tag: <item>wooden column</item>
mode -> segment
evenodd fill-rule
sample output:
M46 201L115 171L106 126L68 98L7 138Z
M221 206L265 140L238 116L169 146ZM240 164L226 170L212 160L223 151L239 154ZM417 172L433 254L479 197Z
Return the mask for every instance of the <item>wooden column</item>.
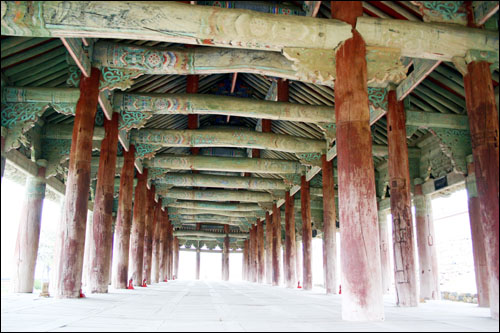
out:
M249 235L248 244L249 248L248 259L248 277L250 282L256 282L254 281L254 277L253 262L254 264L253 255L254 251L253 250L254 245L253 232L253 227L252 225L249 229Z
M337 256L336 251L336 212L334 186L333 161L327 161L326 155L322 155L323 199L323 265L325 281L324 282L327 294L337 294L336 267L336 260Z
M416 221L416 232L419 264L420 296L420 300L436 300L440 299L438 267L435 236L431 202L430 197L423 194L421 183L414 186L414 198Z
M145 214L147 199L147 176L148 170L144 169L142 174L137 174L138 181L135 190L135 195L133 215L133 220L131 232L130 256L129 275L132 279L135 286L141 286L143 279L143 267L144 245Z
M168 233L171 223L168 218L168 211L166 207L162 213L163 227L161 233L160 240L161 244L160 265L160 280L164 282L168 282L167 275L167 268L169 259L168 257L169 253L168 252L169 244Z
M411 199L409 170L408 149L406 141L406 127L404 106L402 101L398 102L395 90L391 90L388 95L389 110L387 116L388 156L388 167L390 180L389 184L390 188L390 198L393 227L393 240L395 281L397 300L397 306L418 306L418 297L417 293L418 287L416 273L415 248L411 207Z
M482 218L480 204L477 191L474 162L470 162L468 165L468 175L466 179L466 184L468 199L468 207L470 223L473 252L475 275L479 307L490 307L489 295L488 276L488 271L482 223L481 218Z
M310 196L310 189L309 184L304 175L301 178L301 205L302 227L302 234L303 256L303 286L304 290L308 290L312 289L312 230L311 219Z
M25 188L26 188L25 196L19 224L14 257L14 263L13 276L11 282L11 291L15 293L32 293L34 284L35 268L38 251L43 203L46 186L45 180L46 160L40 160L36 162L39 164L38 172L36 177L30 176L27 179Z
M382 283L383 293L386 294L390 292L391 288L391 276L393 276L390 264L389 238L387 218L387 210L381 211L379 209L378 215L379 227L380 249L381 261Z
M80 83L80 97L77 103L74 122L70 155L68 175L66 184L65 209L61 223L61 234L60 258L57 269L58 275L56 283L56 298L78 298L80 295L86 222L90 184L90 174L93 132L98 100L100 76L100 69L92 68L90 77L81 76Z
M272 277L273 267L272 263L273 235L273 225L271 217L268 211L267 210L265 214L266 224L266 283L271 284L272 282Z
M280 210L274 202L273 207L273 216L272 214L273 226L272 260L273 276L272 274L273 279L272 282L273 286L278 286L280 282L281 250L281 214Z
M111 244L109 248L109 264L107 280L107 285L110 285L112 280L112 273L113 257L114 237L116 222L116 214L112 216L112 220L111 237L110 235L111 240Z
M174 228L172 222L169 226L168 233L169 244L168 251L169 249L168 262L168 277L171 281L173 278L173 274L174 266L173 268L174 262L174 252L173 254L174 248L174 239L173 232Z
M258 219L257 222L257 237L258 257L257 259L258 263L258 270L257 279L259 283L263 283L265 279L265 260L264 237L264 228L262 219Z
M296 288L297 284L296 277L296 262L295 223L294 200L293 196L290 196L290 192L288 190L285 194L285 245L284 268L285 284L287 288Z
M222 261L223 267L223 274L222 278L225 282L229 280L229 240L230 242L229 235L229 225L224 225L224 232L226 235L224 239L223 250L223 263Z
M242 272L242 278L244 281L248 281L248 240L245 240L244 243L243 251Z
M489 63L475 61L468 64L467 69L468 73L464 77L464 85L466 96L466 101L470 132L472 141L473 155L478 196L480 204L481 218L488 272L490 306L491 314L494 319L499 319L499 122L491 76Z
M86 230L84 250L83 268L82 277L82 287L88 287L89 283L89 277L91 273L91 265L89 261L90 255L90 251L91 243L93 243L93 215L93 211L89 210L87 212L86 226ZM92 200L88 201L92 204Z
M115 230L116 238L114 244L114 249L115 259L113 263L113 279L112 283L114 288L126 289L128 284L129 254L130 239L132 220L132 207L134 175L135 145L130 145L128 152L124 150L123 155L124 160L120 176L120 184L117 219Z
M259 246L258 241L258 228L257 224L255 224L252 229L253 229L253 243L252 254L253 278L252 282L258 282L259 268L258 250Z
M152 283L156 283L160 282L160 253L161 245L165 241L160 239L162 235L162 229L164 225L162 217L162 200L160 197L155 205L154 223L154 227L152 248L152 264L151 277Z
M339 220L342 225L341 240L342 304L342 319L347 320L384 320L383 299L381 285L381 274L374 169L372 155L372 140L369 119L367 84L366 46L363 37L353 28L353 37L345 41L336 53L336 66L337 78L335 84L335 109L337 134L336 138L339 186ZM363 15L362 3L355 1L344 2L335 1L331 3L332 18L341 20L355 26L357 17Z
M147 199L145 215L145 224L144 243L143 266L143 279L145 279L147 284L151 284L151 274L153 238L154 223L155 203L154 199L155 195L155 188L152 184L151 187L147 192Z
M199 243L198 241L198 245L196 249L196 279L199 280L200 278L200 248ZM198 223L196 226L196 230L201 230L201 225Z
M118 131L119 113L113 113L112 120L104 119L105 136L101 143L98 173L97 174L97 183L95 195L93 219L93 235L90 250L89 262L91 266L89 280L89 292L94 293L108 293L109 267L110 257L112 246L112 227L113 219L112 212L113 206L114 182L116 165L118 141Z
M302 264L303 251L302 248L302 241L300 240L296 240L296 279L299 285L303 280L303 278L302 269L303 269Z
M179 259L179 241L177 237L174 237L173 245L174 247L174 274L173 279L177 279L178 277Z

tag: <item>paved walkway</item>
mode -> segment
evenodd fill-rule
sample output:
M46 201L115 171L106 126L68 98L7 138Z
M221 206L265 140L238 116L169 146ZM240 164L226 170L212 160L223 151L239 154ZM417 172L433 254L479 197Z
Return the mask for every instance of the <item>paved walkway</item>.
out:
M479 308L475 305L446 301L434 301L420 304L418 308L399 308L394 305L393 296L386 298L385 307L386 321L371 323L345 322L341 320L341 295L325 296L320 290L308 292L248 283L231 283L199 281L172 281L134 290L110 290L109 294L91 295L87 298L63 300L41 298L28 294L6 294L1 297L1 331L8 331L494 331L498 332L499 323L489 318L489 309Z

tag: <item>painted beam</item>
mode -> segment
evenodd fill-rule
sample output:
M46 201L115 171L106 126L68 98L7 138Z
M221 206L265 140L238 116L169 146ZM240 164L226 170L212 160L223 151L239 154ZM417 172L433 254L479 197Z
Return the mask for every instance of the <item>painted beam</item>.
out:
M242 233L220 233L204 231L177 230L173 232L175 238L176 237L180 238L185 237L195 237L216 238L224 238L227 234L230 238L234 238L245 239L249 237L248 234Z
M477 26L481 26L492 16L499 10L499 1L473 1L472 4L474 15L474 21Z
M372 145L372 155L378 157L384 157L388 156L388 146L380 145ZM421 152L420 148L414 148L408 147L408 155L410 158L415 157L420 157Z
M66 48L68 52L71 57L75 62L78 67L86 77L89 77L90 75L91 62L84 50L82 46L82 38L61 38L61 41Z
M157 186L165 185L181 187L205 187L226 188L255 190L286 190L286 185L282 180L269 178L249 177L223 176L200 174L172 173L169 172L156 181Z
M206 214L223 216L228 217L237 217L254 218L266 216L265 215L264 211L249 211L251 212L243 211L233 211L221 210L199 209L175 208L170 208L168 213L175 215L206 215Z
M193 210L205 210L205 209L221 211L229 211L248 212L259 211L263 209L257 204L253 203L224 203L205 201L206 202L198 201L178 201L173 203L170 203L166 206L174 208L181 208Z
M325 141L272 133L265 133L247 130L221 129L215 130L212 129L208 130L199 129L195 130L174 130L144 129L132 132L131 138L131 142L135 144L143 144L156 145L160 147L223 147L252 148L273 150L294 153L313 153L326 152L327 145Z
M1 97L3 103L37 102L56 103L74 103L76 104L80 96L80 92L78 88L54 88L32 87L22 87L6 86L8 87L3 87Z
M428 76L436 67L440 65L441 61L440 60L418 59L414 59L413 62L414 68L413 72L409 74L407 78L402 81L398 86L396 90L398 100L401 101L407 96Z
M277 120L298 121L312 123L322 122L335 123L335 115L334 111L331 107L323 106L304 105L295 103L290 103L260 100L246 99L235 97L210 95L188 94L131 94L115 93L113 105L116 111L121 113L126 116L139 112L146 120L154 114L202 114L246 117ZM128 128L132 128L132 125L140 126L144 123L134 124L124 122L121 127Z
M153 160L144 160L144 165L150 167L163 168L177 170L223 171L230 172L244 172L268 174L272 173L281 174L295 173L300 174L305 171L305 167L299 163L295 161L272 159L233 158L233 157L197 156L184 156L161 154L157 154Z
M383 19L368 17L358 17L356 25L356 29L362 36L368 46L376 46L399 49L402 56L445 61L452 61L453 57L465 57L467 51L472 49L477 50L499 52L499 39L497 32L471 28L450 24L439 24L390 19Z
M446 114L440 113L406 110L406 126L414 126L427 128L431 128L435 127L440 128L445 128L465 130L469 130L469 121L467 115Z
M45 124L44 129L45 133L43 137L47 139L56 139L71 140L72 138L73 124L68 125L60 124ZM103 141L105 134L104 127L99 126L95 126L92 139L94 141Z
M280 51L285 47L301 47L334 49L343 41L352 36L350 25L336 20L322 20L313 18L283 15L276 15L246 10L217 8L205 6L192 6L177 2L115 2L109 1L61 2L62 1L32 3L27 2L2 2L2 35L42 37L84 37L153 40L172 43L197 44L226 47L256 49L271 51Z
M272 202L274 198L271 194L263 192L240 191L232 190L190 190L173 188L167 191L158 190L157 192L164 197L169 198L187 200L221 201L230 201L253 202Z
M179 215L169 214L169 217L173 224L174 223L220 223L224 224L231 223L235 225L249 225L248 218L226 217L210 215Z

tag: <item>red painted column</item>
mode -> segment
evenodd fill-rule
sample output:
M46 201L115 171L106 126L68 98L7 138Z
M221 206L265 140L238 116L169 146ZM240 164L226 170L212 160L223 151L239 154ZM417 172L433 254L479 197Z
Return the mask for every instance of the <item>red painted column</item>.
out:
M167 273L168 279L172 280L173 274L173 262L174 256L173 252L174 248L174 242L173 231L174 227L173 227L172 223L170 223L168 231L168 241L169 239L168 248L168 269Z
M98 173L94 204L93 219L93 236L90 244L89 261L90 265L89 290L92 293L108 293L109 265L111 255L112 243L112 228L113 218L112 214L114 198L114 182L117 156L118 138L118 129L119 113L113 113L112 120L104 119L105 136L101 143Z
M273 214L272 218L273 222L273 235L272 256L273 278L272 282L273 286L278 286L280 282L281 250L281 214L280 210L274 202L273 207Z
M387 210L378 212L379 230L380 247L381 263L382 281L382 285L383 293L386 294L390 292L391 288L391 276L394 276L390 263L389 239L389 235L387 219Z
M128 284L129 252L131 227L132 223L132 207L134 175L135 145L130 145L128 152L124 150L123 155L124 160L120 176L120 184L117 219L115 230L116 238L114 244L114 249L115 259L113 262L113 279L112 283L114 288L126 289Z
M156 283L160 282L160 253L161 243L160 239L161 235L161 228L164 227L162 220L162 212L161 208L162 204L161 196L158 201L154 206L155 207L154 220L154 227L152 248L152 264L151 277L152 283Z
M468 165L468 175L466 179L466 185L468 197L468 207L471 231L473 252L475 275L479 307L490 307L489 295L488 276L488 271L484 239L482 227L480 202L478 197L474 163L470 162Z
M436 243L432 213L431 201L429 197L424 195L421 184L414 185L414 202L415 206L417 243L419 263L420 295L420 300L436 300L440 299L439 282L438 266L436 248Z
M143 279L145 279L147 284L151 284L152 247L153 241L154 219L155 207L155 203L154 199L155 195L155 188L152 184L151 187L147 192L147 199L145 215L145 224L144 243L143 266Z
M56 298L76 298L80 296L87 210L90 185L90 176L92 141L93 132L98 100L100 76L100 69L92 68L90 77L81 76L80 83L80 96L76 108L70 153L69 168L66 186L67 191L65 197L64 212L61 222L60 257L58 262L56 288Z
M272 282L272 258L273 238L273 225L272 221L271 216L267 210L265 214L266 224L266 283L271 284Z
M258 277L257 279L259 283L264 283L265 275L265 259L264 236L264 227L262 219L258 219L257 222L257 235L258 257Z
M290 196L290 192L288 190L285 194L285 246L284 267L285 283L287 288L297 288L296 273L296 243L295 228L294 197Z
M336 260L337 256L336 251L336 212L335 201L334 184L333 161L326 161L326 155L322 155L323 199L323 265L325 280L324 282L327 294L336 294L338 291L336 277Z
M229 241L229 225L224 225L224 232L226 235L224 239L223 250L223 274L222 278L225 282L229 280Z
M25 196L19 224L14 256L14 263L13 276L11 282L11 291L15 293L32 293L34 284L35 269L38 251L43 203L46 185L45 180L46 160L40 160L36 163L40 165L36 178L30 175L27 179Z
M302 227L302 234L303 256L303 286L304 290L308 290L312 289L312 229L311 218L310 195L310 188L309 184L304 175L301 178L301 205Z
M367 83L366 47L361 35L353 28L353 37L342 44L336 52L336 67L337 77L335 85L335 105L337 136L336 138L339 186L339 218L341 225L342 317L345 320L384 320L383 299L381 284L381 274L374 170L372 154L372 141L369 118ZM341 20L355 26L356 18L363 15L362 3L355 1L336 1L331 3L332 18Z
M243 252L242 271L242 279L246 281L248 281L248 240L245 240L244 243Z
M160 240L164 239L163 240L161 245L160 266L160 280L166 282L164 281L168 281L167 274L168 260L169 262L168 253L169 241L168 236L168 232L171 223L168 218L168 211L166 207L165 210L162 214L163 223L163 227L161 232L161 236Z
M145 214L147 199L147 176L148 170L143 168L143 173L137 175L138 181L135 190L135 195L133 215L133 220L131 232L130 249L130 256L129 275L135 286L141 286L143 279L143 266L144 246Z
M178 278L179 259L179 241L177 237L174 237L174 243L173 241L174 249L174 274L173 278L176 279Z
M499 122L491 76L489 62L470 62L467 67L468 72L464 77L464 86L466 94L466 103L473 151L473 155L478 196L480 204L482 231L483 230L486 257L488 269L489 295L491 315L495 319L499 320Z
M388 166L390 181L390 198L393 227L393 241L394 261L395 281L397 300L397 305L402 306L418 306L418 297L417 293L418 287L416 272L417 268L414 255L415 251L411 205L410 181L409 172L408 150L406 140L406 127L404 106L402 101L398 102L396 95L396 90L391 90L388 95L389 109L387 115L388 157Z

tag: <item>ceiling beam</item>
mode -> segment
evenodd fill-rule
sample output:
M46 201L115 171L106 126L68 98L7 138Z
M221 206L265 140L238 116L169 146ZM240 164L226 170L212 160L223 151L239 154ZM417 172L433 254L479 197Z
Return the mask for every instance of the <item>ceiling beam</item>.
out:
M233 190L193 190L173 188L166 191L159 189L155 192L166 198L186 200L218 201L222 201L224 202L229 201L252 202L271 202L275 199L271 194L264 192L241 191Z

